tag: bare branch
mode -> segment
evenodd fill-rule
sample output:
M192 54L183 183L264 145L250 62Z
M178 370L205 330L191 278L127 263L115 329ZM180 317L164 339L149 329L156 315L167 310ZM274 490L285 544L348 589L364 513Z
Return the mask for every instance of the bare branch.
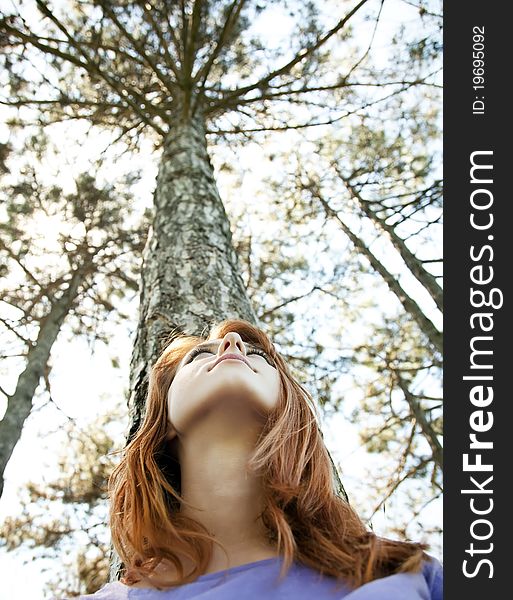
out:
M193 79L193 84L202 79L199 86L201 95L203 93L205 88L205 84L211 69L215 61L219 55L225 44L229 34L232 30L238 19L246 0L234 0L230 6L222 29L217 41L214 49L205 63L197 72Z
M177 81L177 85L180 86L182 79L182 74L175 61L170 54L168 48L168 44L164 37L163 32L154 17L154 8L149 5L148 0L136 0L136 3L143 9L146 20L152 27L153 30L159 40L161 49L163 50L166 61L166 63L175 75ZM171 26L169 29L175 43L175 48L179 55L179 48L177 44L177 39Z
M332 124L377 104L393 97L404 91L415 84L409 84L406 88L402 89L396 90L390 94L378 99L369 102L353 110L347 111L342 115L322 121L306 123L295 125L286 125L274 127L248 128L236 128L232 130L215 130L209 129L205 132L208 134L217 134L221 135L232 134L241 134L257 132L272 131L286 131L292 129L299 129L323 125L327 125Z
M389 225L386 220L379 217L376 211L372 210L369 201L364 200L356 188L342 172L338 164L334 163L333 166L338 176L352 196L357 202L364 214L388 235L392 243L402 258L408 268L417 280L429 293L439 310L443 312L443 290L431 273L427 271L417 257L408 247L405 242L409 238L402 239L397 233L394 226Z
M123 104L115 103L99 102L82 100L66 99L66 98L43 100L39 100L28 98L20 98L17 100L8 101L4 100L0 100L0 105L16 107L34 105L38 106L47 105L68 106L87 107L96 107L100 109L113 108L124 108Z
M0 386L0 393L3 394L8 400L11 396L11 395L7 393L1 385Z
M192 72L197 52L197 38L201 22L201 14L205 0L194 0L191 26L189 30L188 50L186 64L184 67L185 72L184 74L188 81L192 81Z
M416 321L420 328L439 352L443 354L443 336L430 319L426 316L417 303L412 297L408 295L397 279L392 275L364 242L361 238L356 235L345 223L338 214L328 203L314 186L313 181L308 188L314 197L320 201L327 215L335 219L355 247L362 255L366 257L374 270L379 273L389 288L395 295L407 312Z
M412 467L401 476L396 478L396 480L389 484L389 486L385 495L372 512L370 519L374 516L387 500L389 499L402 483L411 477L430 463L431 458L425 458L420 460L417 464Z
M160 135L164 136L165 132L142 110L141 105L147 106L152 111L165 119L165 114L158 110L134 89L114 76L109 75L93 60L84 51L80 44L70 35L66 28L45 4L40 0L35 0L42 13L50 19L66 37L70 43L84 58L87 63L83 63L75 59L70 61L86 69L89 73L93 72L97 76L101 78L128 103L135 112L151 127L157 131ZM50 47L45 47L47 52L54 53L54 49ZM29 43L34 44L34 40L32 36L28 36ZM64 60L69 60L68 55Z
M433 458L436 464L443 470L443 450L437 435L432 426L427 419L422 408L414 395L409 390L406 383L400 374L398 370L392 369L398 384L403 393L406 400L414 416L431 448L433 454Z
M17 254L0 238L0 248L6 252L10 258L16 262L21 268L30 280L37 286L42 289L43 287L39 281L31 272L25 265L21 259L21 257Z
M416 520L423 510L433 502L442 496L442 492L440 491L432 497L425 501L421 506L414 510L412 515L410 519L404 524L405 529L409 525Z
M313 293L315 291L319 289L316 285L311 290L303 294L290 298L267 310L259 315L259 319L263 319L270 315L274 312L278 310L291 303L306 297Z
M424 14L431 16L441 19L443 19L443 15L429 11L423 6L416 4L415 3L408 0L402 0L404 3L418 9L421 16L426 15Z
M210 99L210 103L212 107L212 111L217 110L221 107L226 108L231 106L235 107L265 100L275 100L284 96L286 100L291 95L301 95L326 91L331 91L342 88L365 87L379 87L381 88L398 85L403 86L403 91L413 86L422 85L428 85L434 87L443 87L430 83L426 83L426 79L438 71L427 75L424 79L407 80L384 82L363 82L349 81L346 76L342 77L337 83L329 85L317 86L305 86L301 88L295 89L290 88L283 90L284 85L290 85L290 83L274 87L270 86L267 92L262 92L259 96L250 98L230 98L222 96L229 93L228 90L215 89L221 95L220 100ZM279 88L282 91L276 92L272 91Z
M174 82L166 77L160 70L155 62L146 52L142 44L136 40L132 34L128 31L115 14L114 10L107 1L101 0L100 4L105 12L116 26L123 36L128 40L143 59L149 66L164 86L167 91L173 95L176 93L177 86Z
M365 52L360 58L351 68L348 74L348 77L352 74L365 59L368 55L372 46L383 8L384 0L381 0L381 2L376 20L375 21L374 27L369 44Z
M317 41L307 48L304 48L297 53L294 58L280 68L273 71L254 83L229 92L228 97L230 99L242 96L251 91L266 86L275 78L289 73L293 67L315 52L339 31L343 28L350 19L368 0L360 0L360 2L346 15L329 31L324 35L319 37Z

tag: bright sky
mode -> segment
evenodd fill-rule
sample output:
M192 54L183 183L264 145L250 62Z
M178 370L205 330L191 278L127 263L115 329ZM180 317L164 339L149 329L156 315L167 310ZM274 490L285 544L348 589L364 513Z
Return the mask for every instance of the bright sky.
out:
M17 491L23 489L28 480L51 479L55 469L55 453L60 441L59 429L66 420L63 415L74 418L81 427L110 406L123 405L128 372L134 321L116 333L107 346L98 343L93 355L84 340L59 339L52 355L54 374L52 379L54 400L60 411L52 403L39 409L25 424L22 438L15 451L6 471L6 488L0 504L0 520L18 511ZM355 505L362 501L361 475L366 467L379 469L379 460L374 456L370 457L360 443L357 429L348 423L342 414L324 421L325 441L335 461L341 465L342 481ZM29 598L36 600L43 597L41 590L48 575L43 569L45 565L39 560L23 565L21 561L23 555L30 560L32 553L7 553L0 549L0 569L2 576L0 599ZM99 147L107 145L107 138L101 139L97 136L84 141L82 125L74 126L71 133L64 124L55 127L52 133L59 146L66 148L66 165L60 171L59 181L62 186L72 186L74 177L83 167L86 157L94 157ZM246 166L239 197L248 198L261 188L260 174L269 168L269 163L263 159L261 147L255 144L242 149L239 157L241 166ZM155 183L156 165L150 158L138 165L143 170L143 178L136 188L142 203L149 204ZM425 292L413 278L405 278L405 288L425 307L435 324L441 328L442 320L440 313L434 309ZM386 47L387 33L398 13L391 11L384 16L376 41L377 46ZM283 20L270 16L264 24L271 41L283 32ZM442 506L440 500L430 505L425 518L426 522L440 524L442 519ZM376 532L386 531L388 516L382 512L372 521ZM7 379L3 378L2 385L12 392L18 373L13 369ZM320 341L328 344L332 339L326 323L318 333ZM401 20L407 19L408 4L400 2L386 3L384 7L401 5ZM383 260L392 268L399 265L386 250L382 253ZM434 554L441 557L441 541L430 538ZM111 358L113 354L119 357L121 368L113 372ZM0 143L8 140L8 130L0 124ZM121 161L116 168L125 171L134 167L131 163ZM230 192L220 179L220 191L223 198ZM82 138L81 145L70 145L66 140ZM5 402L0 398L0 416L5 411ZM35 409L44 404L44 397L36 400ZM348 405L357 400L355 396L345 398ZM124 425L120 423L119 432L120 439L124 432ZM333 244L345 244L334 236ZM52 164L45 171L50 178ZM48 562L50 573L56 566ZM280 137L278 144L284 144L284 137ZM257 221L251 226L258 227Z

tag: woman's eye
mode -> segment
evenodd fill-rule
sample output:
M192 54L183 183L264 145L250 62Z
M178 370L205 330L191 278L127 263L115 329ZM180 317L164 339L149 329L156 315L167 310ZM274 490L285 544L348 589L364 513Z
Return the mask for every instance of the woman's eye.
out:
M250 350L246 353L249 355L250 354L256 355L261 357L271 366L275 367L275 365L271 359L265 354L264 353L259 351Z
M192 354L189 358L187 362L190 362L197 358L199 356L205 355L209 355L213 354L213 353L207 350L201 350L203 351L196 352Z

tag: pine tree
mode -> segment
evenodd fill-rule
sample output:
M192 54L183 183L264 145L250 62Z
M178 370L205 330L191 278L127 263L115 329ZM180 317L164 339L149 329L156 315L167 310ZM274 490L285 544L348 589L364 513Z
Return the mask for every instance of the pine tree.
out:
M290 47L268 48L251 26L275 6L273 2L210 2L206 0L171 2L160 0L70 2L63 8L53 9L47 1L35 1L43 20L41 28L24 15L10 14L0 22L4 46L10 50L5 59L9 88L3 103L16 108L38 108L37 119L46 124L81 118L96 126L110 128L134 150L141 136L151 137L159 153L159 171L154 199L155 210L150 236L144 254L140 318L133 355L130 386L131 436L135 433L142 418L148 371L161 349L163 341L180 332L200 334L214 321L235 316L256 322L260 319L241 274L245 271L233 239L234 232L218 191L206 141L229 142L236 136L251 140L261 133L305 129L317 125L338 123L368 106L378 107L383 98L360 93L369 84L382 91L394 90L383 97L398 97L402 92L425 84L431 74L411 77L400 65L386 73L368 69L365 63L373 42L362 48L350 26L363 12L377 27L384 2L357 1L333 4L306 2L286 4L286 12L296 24L289 37ZM44 66L39 83L28 69L30 60ZM284 332L291 321L285 314L279 325ZM314 345L308 350L313 360L319 349ZM427 11L421 6L418 14L424 19ZM373 84L361 81L369 74ZM269 321L273 306L263 318ZM337 297L338 290L324 289ZM422 48L435 49L427 41ZM250 206L251 197L240 201ZM411 46L413 56L420 44ZM24 120L12 120L13 127Z
M131 197L127 186L132 180L101 186L90 173L82 173L76 180L76 190L67 194L57 184L47 185L41 179L39 172L46 145L45 136L30 137L22 152L22 164L11 169L13 176L16 167L19 172L14 183L5 183L1 187L4 213L0 223L0 253L2 257L4 282L2 292L3 312L0 321L3 327L4 347L9 350L3 358L23 359L23 367L12 393L2 390L8 401L6 413L0 424L0 495L3 490L5 468L22 431L23 425L31 410L33 397L41 381L49 389L50 358L53 346L65 323L69 323L77 334L101 338L100 320L115 312L115 306L127 291L137 292L138 260L146 235L146 224L130 225L133 210Z

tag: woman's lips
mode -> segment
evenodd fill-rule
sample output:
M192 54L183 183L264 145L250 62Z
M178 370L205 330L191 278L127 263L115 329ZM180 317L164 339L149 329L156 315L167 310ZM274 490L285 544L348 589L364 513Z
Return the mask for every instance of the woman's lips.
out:
M218 364L222 361L228 359L233 359L238 360L245 363L247 366L251 368L251 366L245 357L241 355L232 353L230 354L225 354L218 358L215 362L213 366L208 370L212 370Z

